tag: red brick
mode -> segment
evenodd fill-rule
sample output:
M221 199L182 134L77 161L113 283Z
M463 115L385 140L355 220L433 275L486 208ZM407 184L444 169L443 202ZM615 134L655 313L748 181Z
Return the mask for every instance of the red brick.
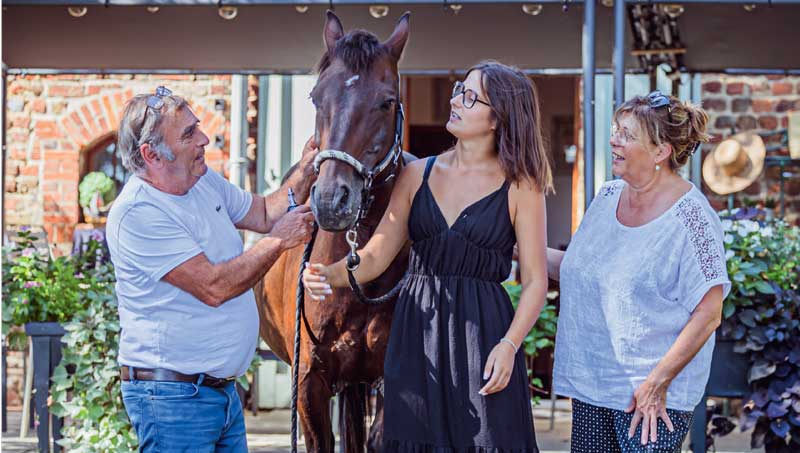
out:
M23 146L23 148L15 147L9 147L9 157L13 159L19 160L23 160L27 158L27 153Z
M770 93L770 84L766 81L759 81L750 83L750 87L751 93Z
M215 84L211 86L210 93L212 95L224 95L226 92L225 86L216 84Z
M735 123L733 117L725 115L716 118L714 125L715 128L720 129L725 129L733 127Z
M774 111L780 112L784 112L794 110L796 106L800 105L800 101L793 101L785 99L781 99L777 104Z
M739 117L736 123L737 130L743 131L755 129L757 126L757 121L755 117L748 115L743 116Z
M778 96L791 94L793 90L793 85L788 82L774 82L772 85L772 94Z
M37 120L34 126L35 134L41 139L47 139L60 138L61 134L54 120Z
M36 98L38 99L34 99L31 103L31 108L32 112L39 113L45 113L46 109L46 102L44 99Z
M729 95L740 95L744 93L745 84L741 82L729 82L726 87L726 93Z
M99 126L102 131L107 132L111 129L105 113L103 110L99 99L94 99L91 103L92 107L92 111Z
M788 117L784 117L782 118L781 119L781 128L787 128L789 124L789 119Z
M752 102L750 98L736 98L738 99L733 99L732 104L732 111L736 113L746 112L751 106Z
M90 141L95 139L103 133L98 124L88 105L86 104L80 108L80 111L84 120L84 124L87 130L90 135Z
M710 81L712 82L707 82L702 84L702 89L704 92L713 93L718 93L720 92L722 87L722 83L718 81Z
M18 127L27 129L30 125L30 117L26 114L15 114L13 115L9 115L9 119L12 127Z
M112 129L118 129L119 125L119 121L118 110L114 107L113 102L110 96L107 95L102 97L102 103L105 109L108 120Z
M40 166L36 164L32 164L34 165L27 165L20 167L19 172L20 175L25 176L38 176L39 174Z
M5 186L4 188L5 192L9 193L13 193L17 192L17 190L16 181L15 181L11 179L6 179L5 182Z
M44 181L42 185L42 191L45 193L59 193L60 191L60 187L59 183L51 181Z
M60 166L60 162L57 160L48 158L48 159L44 161L44 171L45 179L50 180L51 176L55 175L59 173ZM48 153L48 157L51 155Z
M13 177L18 175L19 173L20 166L18 162L16 161L7 161L5 170L6 172L6 176L8 176Z
M48 97L78 97L84 95L84 89L82 85L78 84L53 84L48 87Z
M31 149L31 151L30 156L31 160L40 160L41 158L41 148L40 146L36 146Z
M723 98L707 98L702 101L702 107L707 110L712 111L725 111L727 108L727 100Z
M762 99L755 99L752 103L753 111L757 113L770 112L774 111L776 105L776 101L772 100Z
M766 116L760 116L758 119L759 128L771 130L778 128L778 120L775 116L770 115Z

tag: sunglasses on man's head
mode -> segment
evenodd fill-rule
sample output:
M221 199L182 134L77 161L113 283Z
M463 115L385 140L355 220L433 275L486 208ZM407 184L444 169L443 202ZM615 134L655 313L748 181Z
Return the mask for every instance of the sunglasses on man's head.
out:
M155 111L159 111L164 106L164 102L163 97L170 96L173 94L172 91L163 86L158 86L155 91L155 94L149 96L146 102L146 107L145 111L143 115L141 124L139 128L140 134L145 124L148 112L151 108Z

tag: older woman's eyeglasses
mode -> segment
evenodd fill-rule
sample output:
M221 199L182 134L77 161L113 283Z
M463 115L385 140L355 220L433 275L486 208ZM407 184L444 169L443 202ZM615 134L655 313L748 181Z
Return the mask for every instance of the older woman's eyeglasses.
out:
M479 99L478 94L474 91L470 89L466 89L463 82L458 81L454 83L451 99L459 95L463 96L462 97L462 103L464 107L470 109L474 106L476 102L491 107L491 105L483 100Z

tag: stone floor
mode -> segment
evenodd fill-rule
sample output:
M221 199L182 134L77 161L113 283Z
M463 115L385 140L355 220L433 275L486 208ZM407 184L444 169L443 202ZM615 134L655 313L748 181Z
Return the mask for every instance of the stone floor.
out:
M274 410L272 411L261 411L255 416L248 412L246 419L248 430L248 444L251 452L260 453L282 453L290 451L290 412L286 410ZM544 402L543 406L534 409L537 441L542 453L569 451L569 438L571 426L571 415L568 402L560 400L556 406L553 429L550 429L550 419L549 402ZM19 439L20 421L21 412L11 410L8 415L8 430L2 433L2 452L16 453L27 452L36 452L35 430L31 429L29 438ZM749 447L750 433L740 433L736 431L730 435L716 440L717 453L763 452L763 449L753 451ZM684 447L685 452L689 452L688 443Z

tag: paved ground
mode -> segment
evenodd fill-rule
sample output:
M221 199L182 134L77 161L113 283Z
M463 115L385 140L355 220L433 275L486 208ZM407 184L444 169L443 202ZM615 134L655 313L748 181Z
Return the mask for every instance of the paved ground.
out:
M248 443L251 453L284 453L290 451L290 414L288 410L275 410L273 411L262 411L256 416L248 413L246 420L248 431ZM538 444L543 453L569 451L569 436L571 428L571 416L568 402L559 400L555 413L554 428L550 430L550 420L549 401L544 401L542 406L534 410ZM31 430L29 438L19 439L20 412L13 411L8 414L8 431L2 434L2 452L16 453L27 452L36 452L35 430ZM741 433L737 432L717 440L717 453L763 452L763 450L749 450L750 433ZM689 451L686 445L683 451Z

